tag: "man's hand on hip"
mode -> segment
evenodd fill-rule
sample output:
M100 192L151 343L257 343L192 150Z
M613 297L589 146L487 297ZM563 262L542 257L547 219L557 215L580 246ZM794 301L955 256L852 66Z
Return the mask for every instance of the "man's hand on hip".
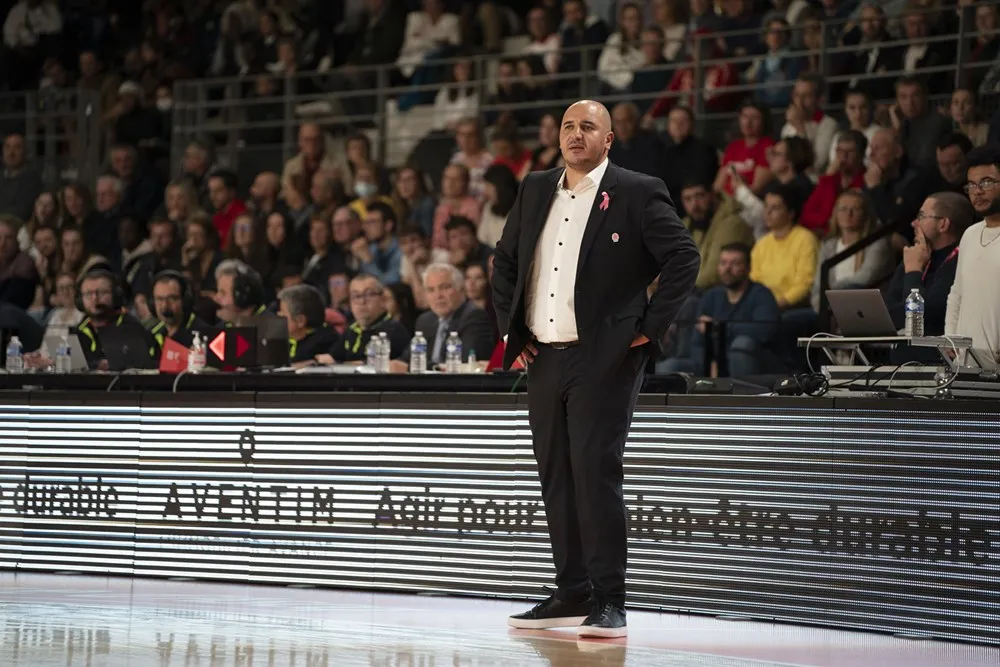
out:
M637 334L630 345L630 349L639 346L645 345L649 343L650 339L646 336L642 334Z
M533 342L528 342L525 346L519 356L520 361L526 368L528 364L533 362L538 353L537 347L535 346Z

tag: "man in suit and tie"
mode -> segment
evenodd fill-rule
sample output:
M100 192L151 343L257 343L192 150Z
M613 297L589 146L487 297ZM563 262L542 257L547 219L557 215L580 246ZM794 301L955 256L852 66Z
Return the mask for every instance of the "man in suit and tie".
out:
M470 351L475 350L478 358L488 358L496 343L492 325L488 314L466 298L464 290L464 277L461 271L450 264L433 263L425 270L423 282L430 309L417 318L414 330L423 332L428 342L428 368L445 363L445 343L451 331L457 331L463 343L463 361L467 361ZM410 351L407 347L401 361L391 365L392 371L405 372L408 367Z
M694 286L700 263L699 252L681 221L662 180L615 167L606 159L614 138L608 109L594 101L579 101L566 109L560 131L560 146L566 167L527 175L495 251L493 280L494 300L500 332L508 336L503 366L508 369L519 355L527 365L529 417L556 571L556 593L527 612L510 617L509 625L520 628L579 627L579 636L625 637L626 512L623 495L623 454L628 430L647 364L657 355L659 342ZM647 300L647 289L658 276L658 286Z

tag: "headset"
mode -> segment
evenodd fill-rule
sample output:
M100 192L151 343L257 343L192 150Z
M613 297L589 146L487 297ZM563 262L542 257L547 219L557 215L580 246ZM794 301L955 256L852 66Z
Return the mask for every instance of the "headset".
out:
M182 302L182 314L185 318L193 312L195 299L190 283L182 273L173 269L165 269L155 274L150 285L150 292L146 299L151 309L155 314L155 309L153 297L153 288L161 282L169 280L177 282L180 286Z
M264 291L263 280L257 271L243 263L239 262L234 265L235 274L233 280L233 300L235 308L242 310L263 305L264 299Z
M76 286L75 306L79 312L87 314L83 303L82 292L82 285L84 281L96 278L106 278L112 283L112 309L118 312L124 308L127 300L118 275L104 265L97 265L87 271L79 277Z

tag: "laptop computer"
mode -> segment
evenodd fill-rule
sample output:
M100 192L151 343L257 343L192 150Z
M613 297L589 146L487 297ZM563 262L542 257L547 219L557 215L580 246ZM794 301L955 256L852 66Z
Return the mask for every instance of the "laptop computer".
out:
M241 365L246 367L263 368L277 368L287 365L289 361L289 339L287 322L283 316L263 315L240 317L234 323L234 328L252 328L256 331L255 340L256 346L250 359Z
M899 335L890 315L880 290L876 289L845 289L843 290L827 290L826 294L832 311L842 334L846 337L894 337Z
M89 367L75 331L71 331L68 327L64 333L57 330L47 330L41 349L52 362L55 363L55 357L62 343L63 337L65 335L70 349L71 371L88 371Z
M154 370L158 368L156 359L149 354L150 341L142 330L126 327L113 327L109 326L98 329L98 338L105 357L108 363L109 370L115 371L136 370Z

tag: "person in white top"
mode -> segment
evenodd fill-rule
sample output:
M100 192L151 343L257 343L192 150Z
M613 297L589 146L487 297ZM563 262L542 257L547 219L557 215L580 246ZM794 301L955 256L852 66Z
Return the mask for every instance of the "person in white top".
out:
M557 72L559 63L561 39L549 24L549 20L545 10L540 7L535 7L527 15L527 31L532 40L524 49L524 53L537 55L542 57L546 71L551 75Z
M408 14L403 45L396 64L404 76L411 77L421 63L446 46L457 46L460 41L460 28L458 16L446 11L443 0L422 0L423 11L415 11Z
M635 3L627 2L620 9L619 29L608 38L598 60L598 77L615 92L625 92L630 88L636 71L645 64L645 58L640 43L642 31L641 13L639 7Z
M988 362L996 363L1000 357L1000 146L985 146L971 150L967 157L968 165L966 189L973 207L985 219L967 228L960 241L956 276L948 298L945 327L945 334L972 337L975 353Z
M472 61L462 60L455 63L452 67L452 73L451 82L442 87L437 94L434 103L434 128L440 130L446 129L456 130L460 122L466 118L478 116L479 112L480 99L477 85L472 80Z
M607 156L614 138L609 111L599 103L587 100L570 105L561 122L560 144L567 167L527 174L494 254L494 301L500 333L508 336L502 367L509 370L517 356L528 362L528 412L556 571L556 593L530 610L510 617L508 624L517 628L579 627L579 636L625 637L626 513L624 504L622 456L634 406L651 352L659 356L659 343L694 286L700 263L697 248L678 216L663 181L609 164ZM657 286L650 298L646 289L655 282Z
M786 111L786 122L781 131L781 138L796 136L808 138L812 142L814 151L814 168L817 174L822 174L826 168L833 140L838 131L838 122L821 111L820 104L825 93L825 83L821 76L810 73L799 75L794 85L791 104Z

